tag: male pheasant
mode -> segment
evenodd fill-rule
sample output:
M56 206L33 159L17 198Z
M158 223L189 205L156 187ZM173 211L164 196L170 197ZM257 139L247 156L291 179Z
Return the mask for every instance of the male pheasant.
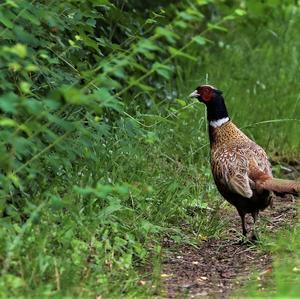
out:
M230 120L221 91L210 85L202 85L195 90L190 96L196 98L201 102L205 104L207 109L207 117L209 125L209 134L211 154L211 167L215 183L222 196L230 203L235 206L241 218L243 235L247 237L247 232L245 222L245 215L250 212L255 223L260 210L263 210L270 205L272 198L273 192L283 194L290 194L297 195L300 190L300 182L273 178L272 173L271 165L265 152L262 148L249 138ZM253 231L252 240L256 240L256 236Z

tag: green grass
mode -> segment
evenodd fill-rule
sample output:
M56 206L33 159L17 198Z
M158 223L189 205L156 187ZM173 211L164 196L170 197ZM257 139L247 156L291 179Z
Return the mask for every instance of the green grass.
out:
M273 158L277 152L280 156L299 158L300 142L300 86L298 82L299 40L297 35L300 13L299 8L294 14L276 18L264 25L239 24L207 49L191 48L190 53L199 57L199 63L178 59L174 62L177 74L173 82L163 88L168 90L170 104L166 106L164 114L157 116L158 107L153 103L148 116L142 115L133 119L123 118L103 137L104 129L97 133L99 142L93 144L93 153L97 158L97 163L84 159L58 175L48 187L49 196L29 198L22 211L23 219L13 226L8 225L9 219L1 218L0 244L2 244L0 288L0 298L94 298L101 295L105 298L147 298L160 293L160 259L162 238L166 236L180 243L198 242L204 237L219 237L226 228L219 213L225 203L218 194L214 186L209 167L209 151L204 107L196 102L191 103L186 97L198 85L205 82L205 74L209 74L209 82L224 91L231 117L238 126L265 148ZM286 245L286 237L296 241L289 244L289 251L294 255L285 265L275 264L275 282L281 295L286 294L289 284L281 288L280 279L295 265L291 262L298 259L298 227L277 243ZM278 245L278 257L286 252ZM293 270L292 287L298 278ZM145 279L150 282L144 286L138 282ZM151 97L161 99L158 91ZM131 101L131 94L124 100ZM144 270L154 268L153 273Z
M270 153L280 152L280 154L294 155L299 157L300 143L300 88L298 80L298 71L300 56L298 49L300 45L300 41L297 37L297 24L300 18L299 9L291 10L286 9L286 15L279 18L275 12L274 20L268 22L240 24L240 26L236 26L209 51L199 53L197 48L191 52L200 56L198 65L193 63L188 67L187 73L183 77L182 86L187 86L186 94L194 87L205 82L206 74L208 77L208 83L212 84L223 90L231 117L238 126L259 143ZM184 85L184 81L189 83Z
M81 298L95 297L98 293L107 298L114 298L122 293L130 297L146 296L148 292L146 287L139 286L138 282L145 274L147 279L152 280L152 273L144 273L144 263L152 263L149 254L159 256L162 236L168 236L178 242L194 242L198 238L216 235L222 230L220 220L216 218L220 203L216 192L213 188L210 173L208 169L207 146L198 151L206 140L197 138L199 128L194 119L195 114L194 110L185 109L178 113L178 118L174 121L156 126L155 131L140 135L128 136L122 128L136 123L121 123L113 138L105 146L95 145L95 153L99 158L98 163L94 164L84 160L70 173L65 173L49 186L49 194L58 194L47 198L34 198L25 208L24 213L31 215L23 225L5 229L5 217L2 221L1 242L9 244L3 259L4 266L0 282L0 291L7 298L45 298L55 296L62 298L72 297ZM73 185L79 186L74 190Z

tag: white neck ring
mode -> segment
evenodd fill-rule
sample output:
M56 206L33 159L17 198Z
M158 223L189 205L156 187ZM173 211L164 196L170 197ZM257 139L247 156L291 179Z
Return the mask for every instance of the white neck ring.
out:
M211 126L214 128L220 127L221 126L230 120L229 119L228 117L224 117L226 118L222 118L217 120L210 121L209 124Z

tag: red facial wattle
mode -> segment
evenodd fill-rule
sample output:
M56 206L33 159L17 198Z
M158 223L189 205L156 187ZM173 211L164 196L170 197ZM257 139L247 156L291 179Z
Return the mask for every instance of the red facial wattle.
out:
M207 88L201 88L199 93L201 97L202 100L206 102L208 102L211 98L213 94L213 91L211 89Z

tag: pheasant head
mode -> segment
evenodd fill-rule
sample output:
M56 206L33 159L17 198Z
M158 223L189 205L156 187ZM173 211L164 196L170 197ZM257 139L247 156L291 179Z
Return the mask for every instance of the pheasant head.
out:
M229 121L228 113L226 107L222 93L222 91L210 85L202 85L198 87L190 95L191 98L197 98L201 102L205 104L207 108L207 118L210 125L214 127Z

